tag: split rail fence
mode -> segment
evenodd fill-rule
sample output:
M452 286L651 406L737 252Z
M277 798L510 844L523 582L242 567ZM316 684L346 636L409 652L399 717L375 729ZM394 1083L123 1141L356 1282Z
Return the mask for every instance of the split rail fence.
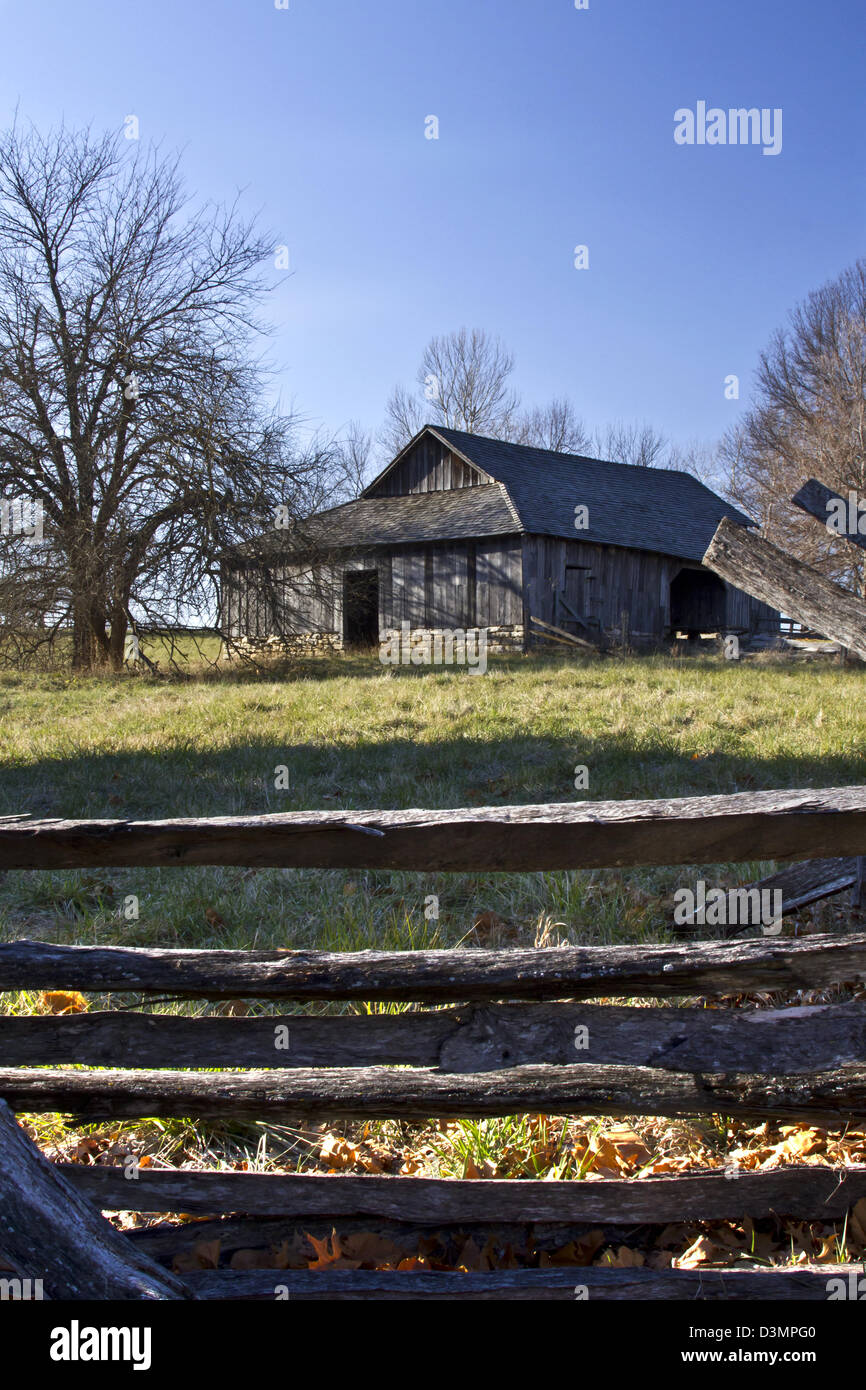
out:
M706 1271L562 1267L460 1272L216 1268L180 1276L169 1271L170 1257L202 1240L219 1237L221 1254L278 1244L296 1234L375 1230L402 1241L432 1230L506 1243L529 1232L537 1249L556 1249L592 1226L633 1234L643 1226L695 1220L780 1217L839 1222L866 1193L866 1165L586 1181L501 1180L169 1170L49 1162L15 1122L13 1115L61 1112L89 1122L168 1117L300 1125L327 1117L418 1120L545 1112L553 1115L759 1117L834 1127L866 1121L866 1008L862 1003L775 1010L706 1009L681 1002L742 992L811 989L866 978L866 934L632 946L340 953L68 946L22 941L0 945L0 990L76 990L135 999L143 1004L70 1016L0 1016L0 1252L21 1278L40 1279L49 1298L214 1299L574 1299L577 1286L591 1299L825 1299L829 1279L853 1275L851 1266L756 1267ZM540 870L859 855L866 851L866 786L694 798L444 811L329 813L153 822L3 820L0 824L0 869L207 865L438 870ZM257 999L298 1008L356 1001L394 1001L420 1007L393 1013L190 1017L148 1013L145 1002L167 997L197 1000ZM119 1232L100 1214L106 1209L195 1214L206 1220ZM586 1002L601 999L675 1000L665 1008ZM280 1025L288 1029L288 1049L274 1047ZM575 1047L576 1029L586 1029L587 1047Z

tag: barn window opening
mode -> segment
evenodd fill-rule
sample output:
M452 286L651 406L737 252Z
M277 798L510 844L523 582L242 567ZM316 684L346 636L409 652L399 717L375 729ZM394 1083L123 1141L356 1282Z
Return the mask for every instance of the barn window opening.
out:
M371 647L379 643L379 586L377 569L347 571L344 575L343 610L343 632L344 644L348 647Z

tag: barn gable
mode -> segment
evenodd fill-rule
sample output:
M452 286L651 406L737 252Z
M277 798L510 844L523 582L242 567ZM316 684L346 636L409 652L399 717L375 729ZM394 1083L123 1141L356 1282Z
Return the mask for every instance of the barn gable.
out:
M581 541L655 552L699 563L723 515L746 527L754 524L747 516L686 472L615 463L510 443L439 426L427 426L365 491L363 497L391 496L497 482L505 488L520 533L576 539L575 507L587 507L588 525L580 530Z
M452 448L441 431L426 425L362 493L363 498L388 497L474 487L492 483L493 477L457 448Z

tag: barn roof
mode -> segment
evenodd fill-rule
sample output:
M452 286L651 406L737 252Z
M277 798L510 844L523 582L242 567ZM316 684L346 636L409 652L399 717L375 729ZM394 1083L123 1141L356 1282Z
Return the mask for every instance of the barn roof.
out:
M745 526L754 522L686 472L622 464L524 446L438 426L426 426L357 500L322 512L287 530L272 530L256 541L240 546L239 553L260 558L298 552L525 534L539 534L666 554L700 562L719 523L724 515ZM427 432L479 472L477 486L400 495L370 496L377 484ZM575 530L575 506L588 507L588 528Z
M743 525L755 524L743 513L717 495L690 474L681 471L622 464L514 444L439 426L426 426L429 431L479 471L504 486L520 522L520 531L664 553L700 562L719 523L724 515ZM576 532L573 517L577 504L588 506L589 527ZM476 489L467 489L457 495L470 495Z
M313 549L327 550L361 546L462 539L518 533L521 529L504 487L495 482L466 489L377 498L363 498L320 513L287 530L273 530L257 541L240 547L242 553L260 555L283 551Z

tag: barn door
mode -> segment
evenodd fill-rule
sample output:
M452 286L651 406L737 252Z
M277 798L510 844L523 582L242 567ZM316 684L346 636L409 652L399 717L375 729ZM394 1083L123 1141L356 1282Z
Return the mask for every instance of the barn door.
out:
M670 604L671 626L674 631L678 629L685 630L694 638L704 632L718 632L724 627L726 618L726 592L724 583L715 575L705 570L683 568L672 581L670 591Z
M343 614L343 632L344 644L348 647L370 647L379 643L379 586L377 569L348 570L344 575Z

